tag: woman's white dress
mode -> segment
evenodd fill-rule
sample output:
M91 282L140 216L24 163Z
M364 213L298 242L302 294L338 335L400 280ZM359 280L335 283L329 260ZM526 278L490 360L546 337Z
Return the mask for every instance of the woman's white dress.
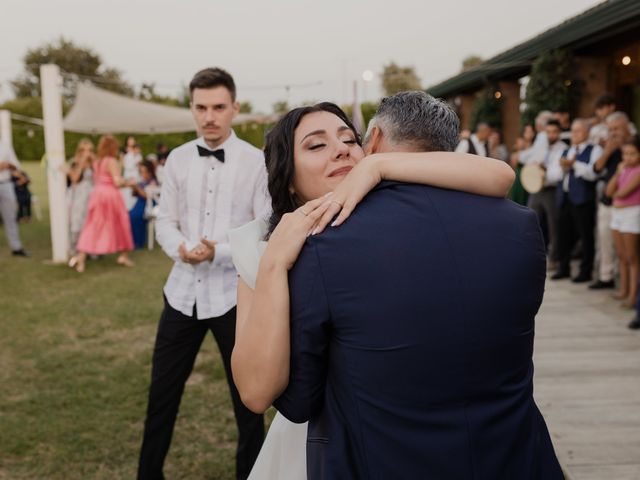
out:
M278 412L272 422L257 460L251 472L248 480L306 480L306 454L307 424L296 424L288 420ZM268 230L268 224L263 219L257 219L245 225L229 232L229 239L233 261L239 275L250 288L255 289L256 278L260 259L266 246L264 239Z

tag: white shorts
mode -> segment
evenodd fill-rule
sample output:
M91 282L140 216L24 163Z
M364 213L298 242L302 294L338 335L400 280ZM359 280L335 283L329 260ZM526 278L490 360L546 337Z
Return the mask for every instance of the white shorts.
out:
M633 206L618 208L612 207L611 228L622 233L629 233L640 234L640 205Z

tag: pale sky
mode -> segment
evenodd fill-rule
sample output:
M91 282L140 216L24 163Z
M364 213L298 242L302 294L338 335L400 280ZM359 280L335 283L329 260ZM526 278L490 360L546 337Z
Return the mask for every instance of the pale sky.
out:
M310 100L329 100L342 104L351 102L354 79L358 80L366 101L381 97L379 74L386 63L393 61L402 66L414 66L425 87L457 74L464 56L475 54L489 58L599 3L595 0L460 0L274 0L268 1L214 0L0 0L0 101L13 97L8 81L20 73L25 50L56 39L61 35L100 54L107 65L121 70L126 80L136 86L144 82L155 82L160 93L176 95L197 70L209 66L222 66L235 76L239 100L249 100L257 111L270 112L272 103L287 99L291 105ZM362 72L368 69L376 73L374 80L363 88ZM284 85L292 85L288 96Z

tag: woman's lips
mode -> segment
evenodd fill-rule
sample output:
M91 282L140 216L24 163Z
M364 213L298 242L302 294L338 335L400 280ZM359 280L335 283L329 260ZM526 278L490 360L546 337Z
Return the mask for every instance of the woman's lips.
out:
M340 175L344 175L348 173L354 167L350 166L347 166L336 169L329 174L329 177L332 177Z

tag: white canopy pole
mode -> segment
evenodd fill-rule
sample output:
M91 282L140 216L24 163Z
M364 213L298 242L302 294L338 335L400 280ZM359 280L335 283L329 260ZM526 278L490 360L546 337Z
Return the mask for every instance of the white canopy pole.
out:
M7 110L0 110L0 141L2 141L12 147L12 132L11 113Z
M68 246L69 242L68 225L68 215L65 198L66 192L66 175L62 168L65 162L64 139L62 116L62 101L60 89L62 82L57 65L49 64L40 66L46 156L52 245L53 263L65 263L68 258Z

